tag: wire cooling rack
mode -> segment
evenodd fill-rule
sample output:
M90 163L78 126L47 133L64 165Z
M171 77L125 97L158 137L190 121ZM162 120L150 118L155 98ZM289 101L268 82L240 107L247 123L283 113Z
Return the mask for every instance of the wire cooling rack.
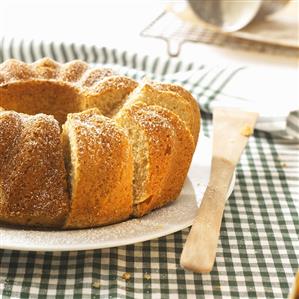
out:
M235 49L265 53L275 55L294 57L299 57L299 48L274 44L267 42L251 40L213 31L208 29L185 22L172 13L167 11L164 11L147 26L141 31L141 36L148 37L159 38L166 41L168 54L173 57L179 56L182 46L186 42L197 42Z

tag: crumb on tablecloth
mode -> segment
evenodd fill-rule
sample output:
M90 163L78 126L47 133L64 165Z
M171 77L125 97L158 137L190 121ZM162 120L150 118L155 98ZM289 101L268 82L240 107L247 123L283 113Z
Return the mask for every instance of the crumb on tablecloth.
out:
M131 278L131 274L127 272L126 272L122 274L122 279L127 280L129 280Z
M144 279L149 280L151 279L151 275L149 273L145 273L144 275Z
M96 281L95 280L92 284L92 287L94 288L98 288L97 289L101 287L101 284L99 280Z

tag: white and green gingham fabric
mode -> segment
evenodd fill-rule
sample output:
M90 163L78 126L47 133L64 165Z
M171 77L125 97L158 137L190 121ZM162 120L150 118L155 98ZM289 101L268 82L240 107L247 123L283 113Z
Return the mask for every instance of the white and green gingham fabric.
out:
M0 249L0 298L248 298L287 298L290 288L299 265L299 192L298 125L299 115L298 111L290 111L275 117L266 116L260 119L257 130L248 145L237 168L237 176L235 188L226 205L222 225L215 266L211 274L196 274L180 269L179 262L182 247L188 233L188 229L154 240L116 248L89 251L67 252L26 252ZM202 128L209 137L211 130L211 110L216 105L239 105L240 101L223 91L248 68L235 66L223 67L209 67L205 64L200 65L193 63L186 64L178 60L165 60L111 49L72 44L17 41L3 38L0 44L0 62L10 58L17 58L29 62L48 56L62 62L74 59L81 59L91 63L108 65L129 76L139 79L145 76L155 79L181 83L194 94L202 108ZM132 274L128 280L124 280L121 275L126 272Z

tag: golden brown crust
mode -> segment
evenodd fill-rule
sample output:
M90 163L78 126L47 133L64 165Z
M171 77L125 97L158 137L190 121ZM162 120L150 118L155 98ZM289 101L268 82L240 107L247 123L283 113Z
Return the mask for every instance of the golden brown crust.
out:
M86 74L82 77L81 84L82 86L87 88L91 88L93 85L98 83L104 79L114 75L114 73L111 69L107 69L102 68L98 69L92 69L85 73Z
M53 117L42 114L38 114L34 116L30 116L9 111L2 111L0 114L0 174L0 220L8 223L31 226L60 227L63 223L68 212L69 206L69 201L66 189L66 175L62 147L60 141L60 129L58 123Z
M82 77L89 67L87 63L81 61L75 60L74 61L61 65L61 72L59 78L61 80L64 82L76 82L82 78Z
M70 143L70 151L72 163L71 193L71 210L65 225L66 228L78 228L99 226L122 221L128 219L132 212L132 155L128 139L122 130L116 126L112 120L98 114L92 110L88 112L67 115L68 119L64 127L65 134Z
M196 143L198 138L200 122L199 108L195 100L190 93L179 87L175 85L171 84L167 84L151 82L146 82L137 88L129 97L125 104L127 107L135 104L139 102L144 103L148 105L157 105L166 108L171 111L178 115L185 123L191 132Z
M48 80L46 79L54 79L58 77L59 75L61 65L57 62L49 58L43 58L35 62L31 65L33 70L35 73L37 78Z
M29 65L29 64L23 62L15 59L10 59L8 60L7 60L1 64L0 65L0 73L2 78L4 78L3 82L0 84L4 85L12 81L23 81L32 79L36 78L36 74Z
M171 143L168 144L168 163L163 172L163 176L159 180L161 185L159 190L155 189L155 194L150 199L134 206L134 215L140 217L159 207L163 206L177 198L181 190L187 174L191 161L194 150L194 143L193 138L189 130L183 122L172 112L162 107L156 106L147 106L142 109L144 111L153 111L167 122L174 133L171 137ZM156 159L155 155L152 159Z
M197 142L200 129L200 112L199 105L190 92L178 85L174 84L156 82L152 82L152 85L159 90L164 91L170 91L176 93L189 102L192 107L193 113L193 129L192 134L194 137L195 145Z

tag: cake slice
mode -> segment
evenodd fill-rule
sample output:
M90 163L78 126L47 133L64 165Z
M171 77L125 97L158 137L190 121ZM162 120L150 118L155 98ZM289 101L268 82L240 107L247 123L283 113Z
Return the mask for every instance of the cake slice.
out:
M148 106L141 103L132 106L126 109L122 109L115 117L117 124L124 128L127 133L132 146L134 166L133 186L134 208L134 216L141 216L160 206L159 199L165 186L166 175L168 175L172 165L176 136L173 127L169 121L159 113L159 107L155 106Z
M0 221L16 225L20 225L42 227L62 227L69 209L69 200L66 188L67 188L66 173L64 165L63 151L60 139L60 130L58 122L51 116L40 114L31 116L10 111L0 111Z
M133 169L131 148L126 135L123 130L115 125L114 121L99 114L99 110L95 109L91 109L81 113L69 114L66 122L63 127L63 133L62 137L65 150L66 161L69 177L69 191L71 195L71 208L65 224L65 228L79 228L99 226L119 222L128 219L132 212L133 203L132 200L132 183Z
M168 203L176 199L179 195L181 191L187 175L192 159L195 148L193 137L190 131L186 126L184 122L175 114L169 110L163 107L155 106L155 110L160 116L165 118L169 123L172 127L175 133L175 141L172 149L170 166L165 173L165 177L163 182L163 186L159 194L157 197L157 201L152 203L153 207L156 208L163 206ZM148 208L145 204L141 204L138 208L139 213L143 214L142 212ZM145 107L144 110L148 110L148 107Z

